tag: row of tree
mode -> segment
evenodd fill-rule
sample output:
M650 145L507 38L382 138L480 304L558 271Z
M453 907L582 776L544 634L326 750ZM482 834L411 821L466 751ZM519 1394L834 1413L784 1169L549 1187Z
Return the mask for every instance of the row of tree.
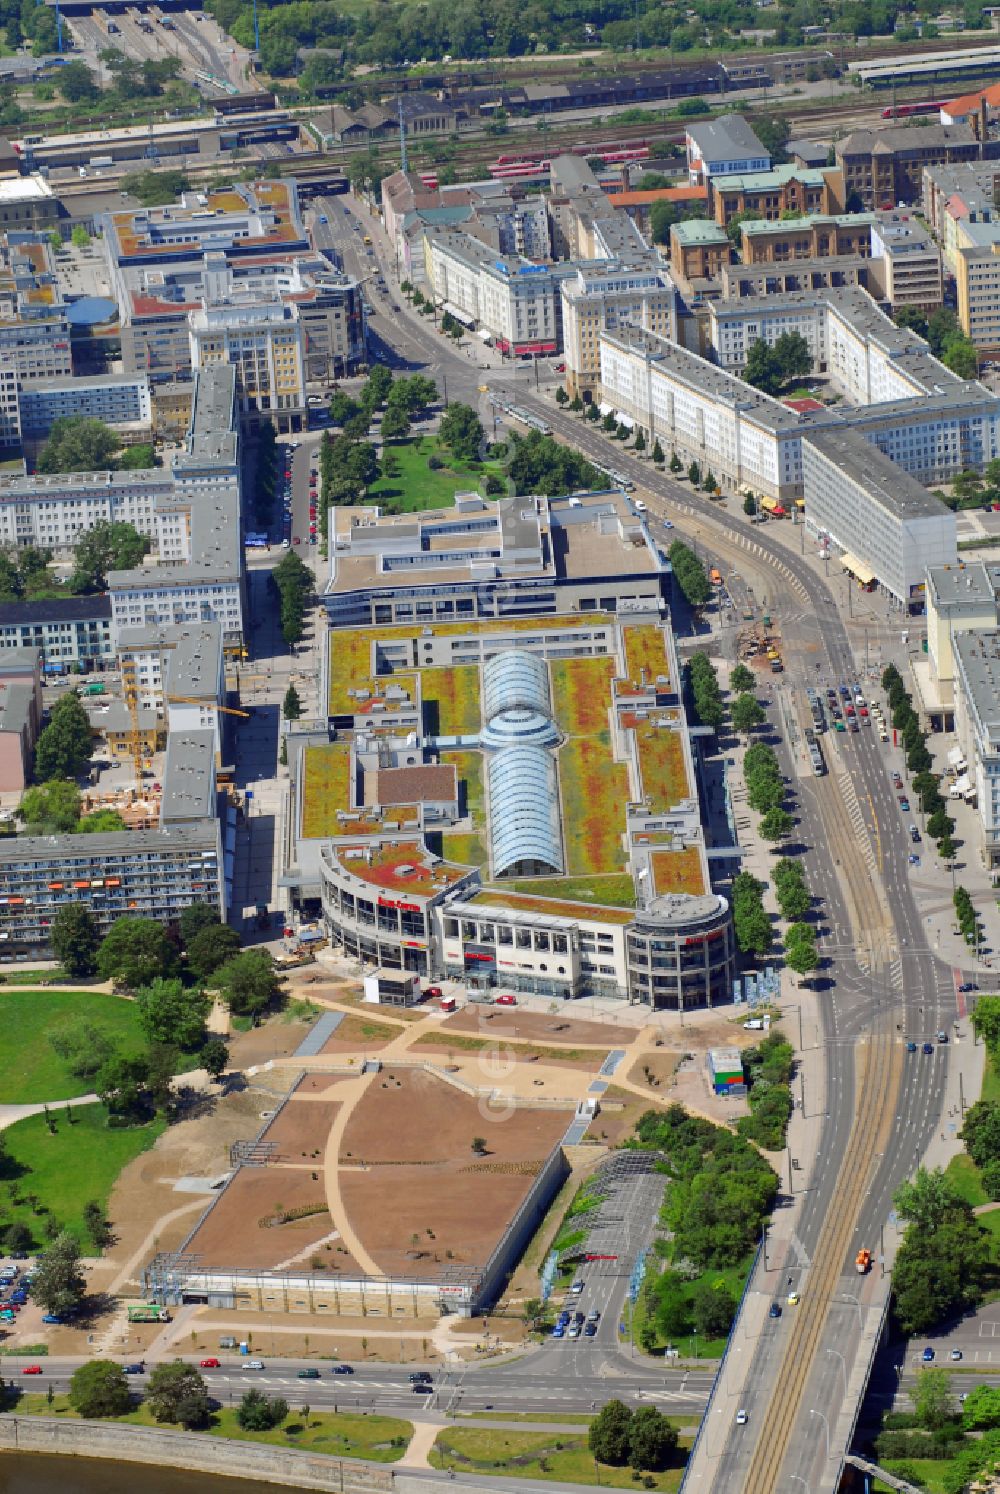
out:
M974 946L978 944L982 931L982 923L969 892L964 886L960 885L953 890L953 905L959 930L967 946Z
M712 588L704 565L693 549L682 541L676 540L669 546L668 557L674 578L690 607L696 610L704 606L712 595Z
M939 778L931 772L933 760L927 745L927 738L896 665L890 664L883 672L882 685L887 694L893 728L899 732L906 754L907 767L913 775L912 787L927 818L926 825L927 833L936 841L939 854L946 860L953 860L957 850L952 835L956 822L947 812L947 802L939 789Z
M645 1405L633 1410L617 1398L607 1403L592 1421L588 1430L588 1446L595 1461L613 1467L631 1466L636 1473L661 1471L669 1466L677 1450L678 1434L670 1419L653 1406Z
M687 683L691 706L698 722L717 731L724 720L725 710L717 672L706 653L698 651L691 655L687 667Z
M793 1068L793 1049L778 1027L773 1026L761 1041L743 1052L742 1058L747 1085L750 1114L737 1121L737 1132L767 1150L778 1151L784 1146L788 1121L793 1109L793 1101L790 1085Z
M731 889L734 935L740 952L760 958L769 953L774 943L774 931L771 919L763 903L764 884L751 873L743 870L734 877Z
M787 788L774 750L766 743L757 741L747 748L743 761L743 773L749 807L762 816L757 831L766 842L773 843L786 839L792 830L794 822L792 815L784 807L787 794Z
M271 573L280 597L280 624L284 642L293 647L303 636L305 614L313 599L314 592L312 572L294 551L288 550Z

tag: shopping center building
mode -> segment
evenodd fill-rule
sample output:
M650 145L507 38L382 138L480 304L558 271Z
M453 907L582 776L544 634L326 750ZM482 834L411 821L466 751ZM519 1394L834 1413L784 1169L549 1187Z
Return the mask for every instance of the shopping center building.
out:
M510 578L504 601L514 615L406 621L331 630L325 681L328 725L289 736L291 789L286 816L284 883L293 910L320 910L332 941L383 978L388 999L408 1000L404 971L426 978L454 977L467 987L527 992L565 998L602 995L677 1011L731 999L735 958L728 899L713 888L700 813L696 754L682 704L679 667L666 615L669 575L640 516L619 493L577 495L563 503L606 552L600 609L525 616L516 579ZM646 559L650 595L637 596L634 563L618 563L634 549ZM444 515L428 515L427 524L445 525Z

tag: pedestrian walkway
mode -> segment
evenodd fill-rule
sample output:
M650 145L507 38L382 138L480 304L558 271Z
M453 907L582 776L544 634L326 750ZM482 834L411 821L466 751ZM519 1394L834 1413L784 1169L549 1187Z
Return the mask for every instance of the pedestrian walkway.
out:
M330 1011L323 1013L303 1039L293 1055L296 1059L316 1056L321 1053L326 1043L334 1034L346 1016L345 1011Z
M28 1104L14 1104L0 1105L0 1131L5 1129L28 1117L45 1114L47 1112L64 1111L69 1108L99 1103L99 1096L92 1092L75 1098Z

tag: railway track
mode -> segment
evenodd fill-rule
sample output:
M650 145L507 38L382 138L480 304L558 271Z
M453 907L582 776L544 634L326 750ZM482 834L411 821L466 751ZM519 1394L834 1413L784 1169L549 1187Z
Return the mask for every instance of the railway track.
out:
M880 1030L858 1044L854 1069L854 1123L838 1178L837 1207L828 1211L770 1401L769 1415L756 1444L744 1486L744 1494L771 1494L789 1485L782 1483L782 1471L795 1425L799 1418L808 1380L824 1332L837 1285L846 1270L856 1224L878 1157L886 1150L892 1129L902 1072L901 1047L887 1030ZM888 1014L881 1021L888 1028Z

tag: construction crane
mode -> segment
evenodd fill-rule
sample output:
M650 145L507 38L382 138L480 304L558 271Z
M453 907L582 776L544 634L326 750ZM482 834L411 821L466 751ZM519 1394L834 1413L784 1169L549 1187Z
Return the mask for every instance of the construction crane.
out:
M221 713L249 719L251 714L249 711L217 705L212 705L203 699L187 697L173 694L165 695L165 700L172 703L186 703L215 709Z
M137 789L141 785L144 760L142 734L140 724L135 662L133 658L126 656L122 659L121 668L123 694L130 721L128 736L129 752L133 762Z

